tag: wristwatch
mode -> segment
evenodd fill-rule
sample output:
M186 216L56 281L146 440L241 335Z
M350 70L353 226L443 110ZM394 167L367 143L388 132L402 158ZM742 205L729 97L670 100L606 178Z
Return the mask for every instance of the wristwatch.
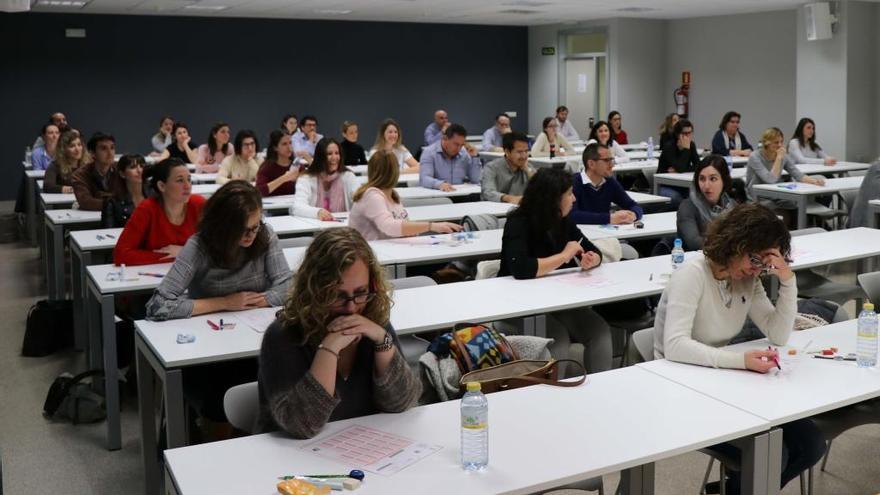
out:
M383 341L380 343L374 344L374 352L383 352L387 351L391 349L393 345L393 340L390 334L386 332Z

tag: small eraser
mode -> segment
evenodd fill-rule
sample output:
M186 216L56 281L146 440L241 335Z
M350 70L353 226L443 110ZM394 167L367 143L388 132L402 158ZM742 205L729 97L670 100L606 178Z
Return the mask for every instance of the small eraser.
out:
M180 344L191 343L195 341L195 335L191 334L178 334L177 337L177 343Z
M346 478L342 480L342 485L345 490L355 490L359 488L361 484L361 481L353 478Z

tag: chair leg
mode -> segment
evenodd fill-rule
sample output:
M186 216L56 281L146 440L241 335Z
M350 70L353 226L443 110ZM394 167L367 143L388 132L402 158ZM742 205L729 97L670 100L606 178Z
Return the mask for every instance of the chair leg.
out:
M829 440L827 443L826 448L826 452L823 458L823 460L821 465L821 469L824 473L826 470L826 466L828 459L829 458L833 440Z
M705 488L709 478L714 462L714 458L710 457L709 461L702 483L700 487L699 495L706 495L706 490Z
M620 368L623 368L629 365L628 358L630 343L631 340L629 331L624 329L625 337L622 353Z
M806 472L802 472L799 477L801 493L801 495L807 495L808 491L807 485Z
M814 487L814 471L813 466L811 466L808 471L808 495L813 495Z
M724 463L719 461L720 466L719 467L720 476L719 481L719 491L720 495L726 495L726 483L725 474L726 468Z
M602 483L600 483L598 490L598 495L604 495L604 482Z

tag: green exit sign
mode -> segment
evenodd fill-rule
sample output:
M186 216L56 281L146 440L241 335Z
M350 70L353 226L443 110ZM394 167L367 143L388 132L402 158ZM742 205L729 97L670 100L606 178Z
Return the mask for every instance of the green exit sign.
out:
M550 56L555 55L555 47L549 46L551 47L542 47L542 55L546 56Z

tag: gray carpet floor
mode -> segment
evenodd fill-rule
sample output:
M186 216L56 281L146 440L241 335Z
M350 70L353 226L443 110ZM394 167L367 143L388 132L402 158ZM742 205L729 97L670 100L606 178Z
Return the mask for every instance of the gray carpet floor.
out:
M27 310L33 302L44 297L46 291L40 271L38 250L19 244L0 244L0 332L5 343L0 348L0 454L2 458L3 487L7 495L44 493L65 494L102 494L143 493L136 399L124 398L122 417L123 442L121 451L109 452L104 447L106 423L79 426L48 422L40 414L47 390L54 377L64 370L77 371L85 369L84 356L73 351L44 358L24 358L19 355ZM836 440L827 473L817 472L814 494L875 494L880 492L880 426L865 426L847 432ZM697 494L708 457L698 453L690 453L658 462L656 469L656 491L658 495ZM834 277L844 281L853 281L853 266L844 266ZM618 475L607 475L605 479L606 493L611 494L617 483ZM782 493L795 494L800 492L797 483L791 483ZM267 493L256 486L254 492ZM570 494L583 492L559 491Z

